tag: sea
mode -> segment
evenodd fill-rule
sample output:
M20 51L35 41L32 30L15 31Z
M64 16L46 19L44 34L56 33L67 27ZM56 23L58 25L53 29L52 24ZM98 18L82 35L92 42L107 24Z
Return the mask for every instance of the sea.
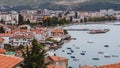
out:
M93 24L84 24L68 26L63 28L64 29L107 29L111 30L105 33L95 34L89 34L89 31L68 31L68 32L71 36L73 38L77 38L72 40L71 40L68 42L63 44L62 47L57 50L53 51L57 56L68 58L68 67L76 68L80 68L79 67L84 65L93 66L99 66L108 64L119 63L120 61L120 22L114 22L112 23ZM81 53L84 53L84 55L81 55ZM97 58L98 59L93 59L93 58ZM107 47L104 46L107 45ZM69 49L70 47L71 49ZM72 50L72 53L71 51Z

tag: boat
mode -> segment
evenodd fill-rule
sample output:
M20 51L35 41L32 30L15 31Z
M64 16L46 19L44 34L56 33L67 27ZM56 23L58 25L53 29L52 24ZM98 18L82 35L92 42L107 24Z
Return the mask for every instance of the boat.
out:
M86 51L82 51L82 53L86 53Z
M75 58L75 56L71 56L71 58Z
M109 29L93 29L91 30L90 30L89 34L94 34L105 33L109 31Z
M112 55L112 57L118 57L118 55Z
M99 58L91 58L94 60L99 60Z
M81 55L85 55L85 53L80 53Z
M69 47L67 47L67 49L72 49Z
M62 50L62 52L65 52L65 50Z
M102 52L98 52L98 54L105 54Z
M94 42L88 41L88 43L92 43Z
M72 49L71 52L74 52Z
M81 49L79 47L75 47L77 49Z
M104 45L104 47L109 47L109 45Z
M106 54L105 55L104 57L106 58L110 58L110 55Z
M75 59L74 57L73 61L79 61L79 59Z
M73 53L66 53L70 55Z

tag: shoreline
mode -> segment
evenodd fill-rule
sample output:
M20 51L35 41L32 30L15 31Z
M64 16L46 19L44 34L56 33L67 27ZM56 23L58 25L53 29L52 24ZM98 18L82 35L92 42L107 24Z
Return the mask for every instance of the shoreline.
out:
M61 26L62 28L65 27L76 25L81 25L94 24L103 24L116 22L120 22L120 21L101 21L99 22L84 22L80 23L79 21L79 23L75 23L65 24Z

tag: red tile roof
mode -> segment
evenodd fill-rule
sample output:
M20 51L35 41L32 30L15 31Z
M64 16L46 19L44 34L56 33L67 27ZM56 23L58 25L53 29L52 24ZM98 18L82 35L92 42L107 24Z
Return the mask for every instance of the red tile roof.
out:
M5 33L7 34L1 33L0 32L0 37L9 37L13 35L10 33Z
M59 66L54 66L50 65L46 67L49 68L63 68L65 67Z
M53 33L59 33L63 32L63 30L57 29L56 29L51 32Z
M0 43L4 42L4 39L2 38L0 38Z
M0 47L0 53L2 53L2 54L6 52L6 50L5 49L1 49Z
M24 60L21 58L12 56L8 56L0 54L0 68L13 68L14 67L18 64L22 62Z
M49 56L50 59L55 62L57 61L61 61L68 60L67 58L55 56Z

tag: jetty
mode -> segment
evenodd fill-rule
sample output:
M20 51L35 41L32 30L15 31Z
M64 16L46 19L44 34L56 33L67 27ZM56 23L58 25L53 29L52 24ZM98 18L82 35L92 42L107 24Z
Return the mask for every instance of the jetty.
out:
M89 29L73 29L69 28L71 29L66 29L64 30L71 31L89 31Z

